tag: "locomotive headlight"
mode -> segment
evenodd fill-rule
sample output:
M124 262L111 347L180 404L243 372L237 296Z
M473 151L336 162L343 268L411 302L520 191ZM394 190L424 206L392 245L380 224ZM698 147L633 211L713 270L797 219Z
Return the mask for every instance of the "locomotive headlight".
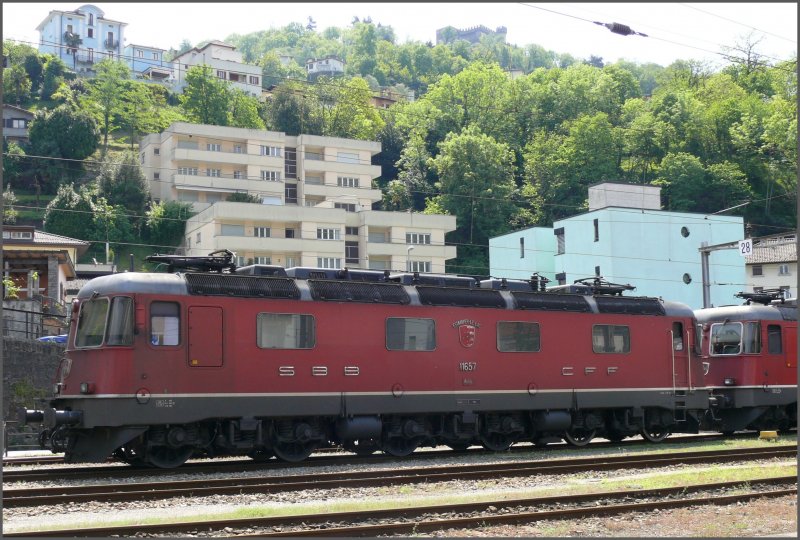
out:
M726 377L724 380L724 385L727 386L733 386L737 383L736 382L735 378L730 377Z
M80 385L80 390L81 394L90 394L94 393L95 387L94 388L94 383L88 382L82 382Z

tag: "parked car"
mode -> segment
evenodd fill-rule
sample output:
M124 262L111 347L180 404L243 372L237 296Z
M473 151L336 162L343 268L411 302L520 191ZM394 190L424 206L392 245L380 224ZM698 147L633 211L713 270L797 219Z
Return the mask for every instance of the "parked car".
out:
M58 343L66 344L67 342L68 334L63 334L61 335L57 335L43 336L37 339L38 341Z

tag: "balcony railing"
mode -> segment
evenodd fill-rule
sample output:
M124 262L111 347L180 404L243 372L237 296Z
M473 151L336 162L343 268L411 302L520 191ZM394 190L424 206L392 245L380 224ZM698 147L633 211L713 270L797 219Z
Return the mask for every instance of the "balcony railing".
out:
M109 39L105 39L104 44L106 49L114 49L118 48L119 44L119 40Z

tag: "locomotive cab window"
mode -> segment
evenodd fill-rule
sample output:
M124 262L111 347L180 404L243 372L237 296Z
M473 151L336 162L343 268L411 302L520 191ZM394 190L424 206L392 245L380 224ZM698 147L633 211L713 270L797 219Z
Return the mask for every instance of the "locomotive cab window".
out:
M743 324L744 331L743 338L743 352L746 354L757 354L761 352L761 327L759 322L747 322Z
M115 346L129 346L133 344L134 312L132 299L128 297L115 297L112 301L105 344Z
M592 345L594 353L630 353L630 334L628 326L614 325L593 325L592 336Z
M150 307L150 343L155 346L172 346L179 345L180 341L180 309L178 303L168 302L153 302Z
M538 352L540 349L540 331L538 323L521 322L499 321L497 324L497 350L501 352Z
M415 351L433 351L436 347L435 324L433 319L409 318L388 318L386 325L386 346L388 350Z
M711 325L710 340L710 353L713 355L735 355L741 353L742 323L736 322L730 322L726 323L715 323Z
M98 347L102 345L109 308L109 301L105 298L86 300L81 305L78 321L75 345L80 348Z
M257 343L259 348L282 349L313 349L316 343L315 332L315 320L313 316L302 314L259 313L257 321Z

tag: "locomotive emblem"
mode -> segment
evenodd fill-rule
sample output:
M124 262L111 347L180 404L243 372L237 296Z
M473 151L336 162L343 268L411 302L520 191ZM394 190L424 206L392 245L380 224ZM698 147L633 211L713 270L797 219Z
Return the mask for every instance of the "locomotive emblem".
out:
M452 323L452 327L458 329L459 337L459 341L464 348L469 348L475 345L477 330L480 326L479 322L469 319L462 319Z
M462 324L458 326L459 340L462 346L468 348L473 347L476 341L477 326L470 324Z

